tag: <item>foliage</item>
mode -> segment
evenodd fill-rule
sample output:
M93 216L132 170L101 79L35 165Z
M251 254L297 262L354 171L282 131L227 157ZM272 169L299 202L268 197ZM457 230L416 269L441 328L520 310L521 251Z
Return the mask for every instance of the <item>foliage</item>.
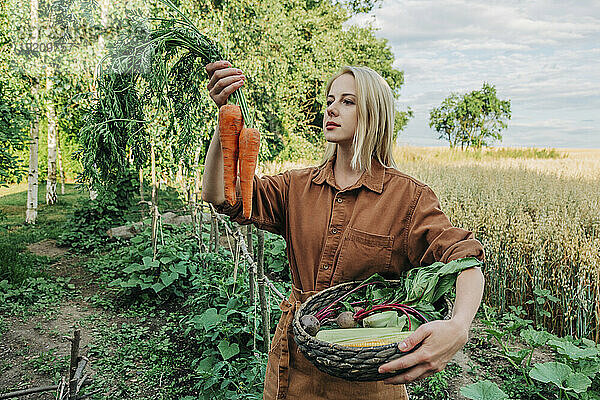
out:
M274 234L268 231L264 231L265 236L264 259L265 266L267 266L266 272L273 280L281 282L291 282L290 270L286 250L286 244L285 240L282 236ZM257 254L258 244L257 236L254 232L253 237L254 250L253 254Z
M37 277L30 277L17 284L10 283L6 280L0 280L0 314L16 314L47 310L50 306L55 304L63 298L68 291L75 288L70 282L70 278L53 278L51 279L46 276L39 276Z
M140 13L132 14L133 31L125 31L110 51L105 63L100 64L97 86L97 96L87 116L86 123L80 133L82 148L80 154L84 170L84 177L93 182L112 182L119 177L127 163L128 153L138 169L145 164L150 144L157 141L159 137L146 135L147 123L166 123L166 129L162 129L165 137L174 136L180 140L172 147L178 160L186 150L195 146L193 131L199 120L199 112L203 111L202 102L198 100L206 90L197 78L203 74L203 65L223 59L219 47L207 37L169 1L165 0L173 15L170 19L160 18L158 28L152 29ZM247 125L252 125L243 94L238 90L234 97L241 106ZM194 152L183 158L189 165Z
M112 227L124 224L132 207L134 206L139 188L139 182L134 172L128 171L127 175L122 175L114 185L100 187L98 197L94 200L87 199L74 209L72 214L65 223L64 230L59 239L59 244L82 250L91 250L108 239L106 231Z
M196 239L190 235L192 228L188 226L175 227L164 225L160 236L165 242L159 246L157 260L152 262L148 231L136 237L127 245L115 246L111 252L93 261L90 266L101 278L102 282L111 282L117 309L138 310L133 314L149 316L164 315L164 308L170 309L170 316L150 333L147 326L129 324L121 327L100 327L97 343L92 347L92 353L99 361L95 364L106 381L120 381L127 373L129 360L149 365L144 370L140 387L150 386L159 379L167 384L162 388L168 398L219 399L241 398L246 399L259 399L262 395L262 387L267 355L259 349L263 342L257 306L253 307L249 295L247 268L240 264L236 279L232 272L234 268L231 253L222 247L218 253L199 253ZM116 388L122 396L143 398L129 387L121 385ZM276 306L278 299L271 299L271 327L280 316ZM173 281L162 280L161 273L172 274L177 274ZM207 223L202 236L207 240L209 227ZM278 284L280 291L287 292L289 287ZM161 285L156 289L147 284ZM151 276L153 281L144 282Z
M27 251L22 243L15 243L14 241L6 239L4 234L0 234L1 241L0 242L0 281L5 280L12 284L20 284L26 281L28 278L40 276L47 259L44 257L37 256Z
M454 93L444 100L440 106L431 110L429 126L434 128L440 135L439 139L447 140L452 148L460 145L461 149L470 147L479 148L490 145L489 140L502 140L501 131L507 127L506 121L511 118L510 101L497 99L495 87L485 82L481 89L462 95Z
M449 387L449 382L454 378L461 375L462 369L458 364L451 362L441 371L425 379L414 382L407 386L409 393L411 399L420 400L429 400L446 399L450 398L448 389Z
M119 255L116 266L121 270L116 273L117 278L110 282L110 286L120 287L126 296L137 296L141 294L146 298L157 298L163 301L168 299L173 295L181 297L193 286L192 279L198 274L203 263L197 247L197 240L189 234L188 229L167 226L163 226L161 233L161 243L157 248L157 255L154 260L152 256L153 251L150 245L150 228L146 229L143 233L131 239L131 245L118 249Z
M513 307L512 312L499 317L494 310L484 306L486 318L482 322L488 327L485 331L489 339L495 340L499 346L499 354L508 361L513 368L516 375L520 375L520 392L526 389L530 395L538 395L545 399L548 394L553 394L559 398L588 399L600 396L600 391L596 390L600 387L600 346L588 339L576 339L570 336L559 337L544 330L533 329L532 321L523 319L523 309ZM504 399L509 397L514 398L513 389L508 383L504 385L504 392L495 383L483 381L463 388L460 392L469 399L495 398ZM543 346L553 349L555 361L532 364L533 351ZM526 343L526 347L512 348L509 344L509 339L517 335ZM546 300L546 294L539 291L535 301L542 305ZM540 385L544 383L551 385Z
M23 166L18 157L18 152L24 149L29 137L27 129L30 118L29 108L32 101L27 94L27 84L24 76L12 73L10 64L15 61L10 51L10 39L7 33L10 23L6 9L2 7L0 11L0 144L0 186L20 181L25 171Z

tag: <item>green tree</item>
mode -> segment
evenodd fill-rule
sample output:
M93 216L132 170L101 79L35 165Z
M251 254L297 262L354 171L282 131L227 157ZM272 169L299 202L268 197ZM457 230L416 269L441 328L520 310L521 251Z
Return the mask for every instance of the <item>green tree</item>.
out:
M13 60L8 48L9 42L5 29L8 23L7 15L3 13L0 16L0 144L0 186L21 180L25 171L23 163L19 158L18 152L24 150L29 137L27 129L30 118L30 100L27 95L28 89L25 78L11 73L10 64Z
M510 100L501 100L497 98L495 86L484 83L481 90L475 90L463 95L453 93L443 101L440 107L434 108L430 112L429 126L434 128L439 134L439 139L447 140L452 148L459 146L463 149L470 147L479 148L490 145L491 141L502 140L501 131L507 127L507 122L511 117Z
M0 144L0 185L21 181L26 170L22 156L29 139L29 133L28 128L31 117L30 108L31 110L32 99L29 93L31 82L25 70L13 68L17 60L13 50L13 39L10 34L14 29L13 22L15 18L11 8L3 5L0 9Z

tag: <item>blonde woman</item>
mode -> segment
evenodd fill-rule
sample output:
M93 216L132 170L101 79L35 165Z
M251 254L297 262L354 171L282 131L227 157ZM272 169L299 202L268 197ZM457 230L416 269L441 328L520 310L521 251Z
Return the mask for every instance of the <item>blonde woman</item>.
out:
M457 280L457 294L452 319L423 324L399 346L407 351L421 344L415 352L380 366L380 372L401 371L397 376L378 382L350 382L321 373L298 351L292 335L291 323L296 306L316 292L343 282L364 279L375 273L397 279L406 269L472 256L483 259L483 247L470 232L453 226L440 208L439 202L430 187L398 171L392 158L394 113L393 95L385 80L373 70L365 67L344 67L330 79L326 89L327 106L323 120L323 135L328 143L321 165L289 171L273 176L254 177L253 209L250 219L243 219L238 185L238 201L233 207L224 201L223 163L218 129L213 137L205 161L202 198L216 206L218 211L240 224L253 224L260 228L283 236L286 241L293 286L289 301L284 301L281 306L283 314L276 329L269 355L264 390L264 399L342 400L355 399L408 399L405 384L431 375L443 369L457 351L466 343L470 326L482 298L484 279L479 268L462 271ZM207 89L218 107L225 104L232 93L244 84L244 74L224 60L205 66L211 78Z

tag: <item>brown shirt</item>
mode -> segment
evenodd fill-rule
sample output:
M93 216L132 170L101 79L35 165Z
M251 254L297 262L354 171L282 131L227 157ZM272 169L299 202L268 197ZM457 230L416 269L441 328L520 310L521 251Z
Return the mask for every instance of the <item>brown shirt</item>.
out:
M312 167L284 172L274 176L254 177L254 192L251 220L243 220L241 196L233 207L225 204L216 207L218 212L229 215L232 221L242 224L252 223L260 228L283 236L287 244L287 254L294 284L303 291L320 290L345 281L363 279L377 272L389 278L397 278L404 270L438 261L446 262L459 258L471 256L483 258L483 247L470 232L453 226L440 208L439 200L428 186L392 168L385 168L373 157L371 175L364 173L354 185L340 190L336 183L333 172L334 155L322 169Z
M446 215L441 211L438 199L428 186L392 168L384 167L373 157L371 173L364 173L354 185L342 189L336 184L333 171L335 155L321 168L313 167L288 171L272 176L255 177L251 220L243 219L240 193L234 206L225 203L216 207L217 212L228 215L232 221L242 224L252 223L260 228L283 236L287 244L287 252L293 283L297 290L305 292L319 291L342 282L365 279L376 272L389 279L396 279L406 270L438 261L447 262L455 259L472 256L483 259L483 247L469 231L452 226ZM278 383L277 398L285 398L287 389ZM279 368L281 377L287 373L288 364ZM300 398L309 399L328 398L319 396L307 397L296 394ZM291 335L289 326L282 326L281 331ZM275 362L271 358L281 356L270 354L269 363ZM268 381L265 385L265 398L272 398L266 396ZM288 398L296 398L290 391ZM277 344L277 333L273 343Z

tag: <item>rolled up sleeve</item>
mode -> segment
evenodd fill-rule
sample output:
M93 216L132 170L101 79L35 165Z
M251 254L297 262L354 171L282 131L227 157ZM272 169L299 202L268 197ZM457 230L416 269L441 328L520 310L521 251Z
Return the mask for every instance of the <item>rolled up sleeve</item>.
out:
M259 177L255 175L253 181L252 211L249 219L244 218L242 201L240 187L236 184L236 203L232 206L227 201L214 207L218 213L229 216L231 220L242 225L253 224L259 228L282 236L285 231L285 212L287 195L289 187L289 174L285 172L277 175Z
M409 260L413 266L428 265L438 261L446 263L453 260L466 257L474 257L484 260L484 250L481 242L475 239L472 232L453 226L447 216L442 212L438 198L428 186L423 186L417 194L415 206L408 225L407 253Z

